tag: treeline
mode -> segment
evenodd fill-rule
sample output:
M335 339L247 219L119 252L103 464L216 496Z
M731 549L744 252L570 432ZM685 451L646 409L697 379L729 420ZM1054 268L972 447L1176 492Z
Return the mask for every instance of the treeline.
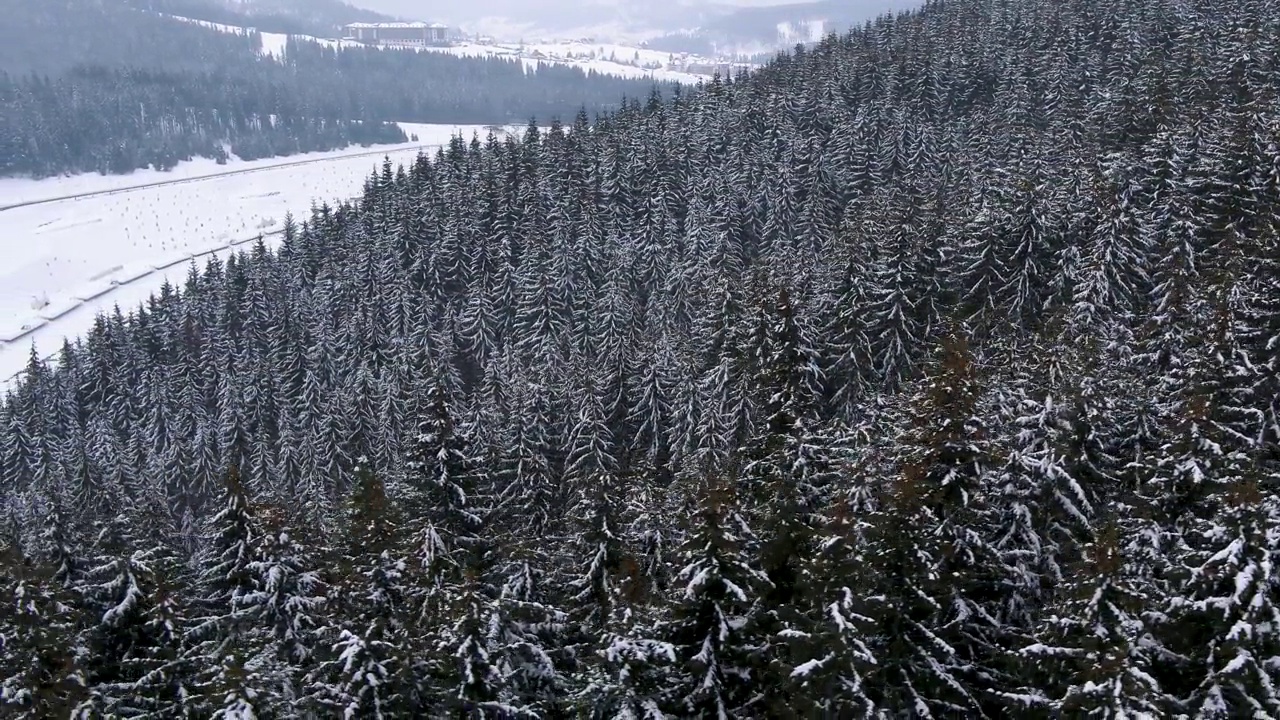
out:
M645 98L655 91L668 92L675 86L641 79L625 79L569 66L540 63L527 68L523 60L497 57L461 58L450 54L361 47L338 50L314 43L290 41L286 71L299 79L296 91L299 105L335 115L364 118L394 118L401 121L476 124L524 124L534 117L544 123L554 118L571 118L582 108L591 113L620 109L624 98Z
M213 72L221 68L240 65L253 59L260 42L255 36L220 33L195 24L178 21L131 7L132 0L49 0L42 2L23 0L0 0L0 12L6 20L0 26L0 70L15 76L33 74L55 77L80 66L93 65L111 68L131 67L172 72Z
M360 203L318 208L279 240L191 271L184 285L109 315L47 366L36 357L0 412L0 535L7 549L0 613L0 697L15 716L619 718L1278 717L1280 709L1280 195L1280 8L1274 3L1165 0L952 0L879 22L775 62L759 74L503 140L456 141L437 156L371 176Z
M0 74L0 107L11 110L0 123L0 175L26 175L41 177L77 171L121 175L146 166L165 171L193 157L213 158L222 164L232 155L247 160L335 149L353 144L400 143L409 140L397 125L296 113L286 115L268 112L268 103L243 103L221 94L211 78L160 72L134 71L108 71L100 68L79 70L55 80L35 77L19 82Z
M48 4L20 3L13 26L30 23L0 55L0 85L0 174L44 176L75 172L123 173L149 166L165 169L196 156L225 159L229 152L245 159L404 139L390 121L459 124L505 124L537 117L570 116L582 107L595 111L617 108L624 96L644 96L654 88L651 82L602 77L573 68L543 66L527 71L519 61L364 48L337 50L291 39L286 59L259 56L261 36L222 33L127 7L122 1L59 0Z
M387 22L396 19L376 12L355 7L338 0L257 0L232 8L220 3L212 3L207 0L125 0L130 6L148 11L240 27L251 27L260 32L306 35L317 37L340 37L345 25L356 22Z

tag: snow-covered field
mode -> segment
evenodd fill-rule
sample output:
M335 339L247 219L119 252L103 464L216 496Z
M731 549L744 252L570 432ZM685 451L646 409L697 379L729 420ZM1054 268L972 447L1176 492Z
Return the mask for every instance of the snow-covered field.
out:
M388 157L396 164L410 163L420 151L446 142L455 134L486 134L485 127L401 124L407 134L418 134L419 142L245 162L233 161L224 166L198 161L182 164L169 173L140 172L124 176L88 175L40 180L0 179L0 207L12 208L0 211L0 386L25 367L33 341L42 357L56 353L64 338L78 336L91 328L95 315L118 305L127 312L158 289L166 278L177 285L184 280L192 257L202 264L203 258L278 232L287 212L303 220L314 203L358 197L365 179ZM40 204L12 207L32 200Z
M606 75L627 78L642 78L691 84L710 79L710 75L688 72L681 68L673 55L636 46L568 40L564 41L542 41L533 43L471 42L441 47L406 46L419 51L447 53L464 57L502 57L521 59L526 69L533 69L540 63L572 66ZM262 54L281 59L285 57L289 35L262 32ZM248 33L245 28L168 15L171 19L196 24L216 31L238 34ZM319 43L332 48L345 47L363 47L358 42L297 35L300 40ZM709 64L714 61L693 57L695 63Z
M74 195L120 191L153 184L197 180L234 173L254 172L279 167L320 163L358 155L447 143L456 130L469 140L472 133L477 132L483 138L487 133L486 126L431 125L411 123L398 123L407 135L418 135L418 141L400 145L354 146L338 150L291 155L244 162L233 159L225 165L219 165L212 159L198 158L182 163L170 171L141 170L125 175L103 175L92 173L64 177L35 180L23 178L0 178L0 212L15 205L64 198Z
M670 54L637 47L604 43L590 43L578 41L531 43L462 43L446 47L423 47L424 51L443 52L465 57L504 57L521 59L527 69L535 67L540 63L572 66L606 75L628 78L649 78L654 80L696 84L711 77L671 68L677 58Z

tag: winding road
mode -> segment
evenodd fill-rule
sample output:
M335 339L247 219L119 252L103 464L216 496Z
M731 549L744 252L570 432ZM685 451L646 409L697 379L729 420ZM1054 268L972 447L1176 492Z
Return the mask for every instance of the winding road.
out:
M0 376L0 393L24 372L25 360L31 347L23 348L23 344L37 343L42 356L56 357L55 345L46 337L32 337L53 330L50 326L92 322L84 319L72 320L77 315L95 316L125 289L155 281L176 266L216 254L235 251L237 247L282 234L283 230L278 228L262 228L238 239L228 240L223 246L194 253L154 267L150 271L133 277L123 278L91 296L86 296L71 304L50 308L47 314L30 318L31 322L22 326L21 331L0 340L0 365L4 366ZM217 172L60 195L0 204L0 213L18 209L135 192L170 186L185 185L224 179L230 176L247 175L290 168L378 156L415 154L444 147L440 142L386 146L360 152L322 157L310 157ZM68 326L64 336L79 335L73 327ZM20 351L22 364L12 355Z
M391 152L401 152L413 150L421 151L442 148L442 144L424 144L388 147L359 153L344 154L339 156L288 161L242 169L235 169L189 177L143 183L115 188L64 195L0 205L0 212L22 208L73 200L121 194L139 190L193 183L232 176L250 174L267 171L347 159L385 155Z

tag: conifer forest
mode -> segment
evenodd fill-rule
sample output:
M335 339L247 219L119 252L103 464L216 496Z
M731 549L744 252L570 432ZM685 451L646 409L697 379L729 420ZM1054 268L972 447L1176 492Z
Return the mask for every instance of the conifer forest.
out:
M594 111L617 109L624 95L642 95L654 87L652 81L609 77L572 67L543 64L527 70L520 61L508 58L469 58L399 49L364 47L337 49L291 35L283 58L263 57L261 33L230 34L153 13L132 5L195 12L180 0L0 0L0 167L0 176L46 177L81 172L123 175L144 167L169 170L182 161L204 156L226 163L230 154L248 160L371 144L404 142L408 139L394 122L457 124L508 124L587 108Z
M26 718L450 718L455 719L1280 718L1280 4L1270 0L936 0L781 56L759 71L630 100L614 111L532 122L521 137L458 138L437 154L369 176L362 198L289 220L282 242L198 267L139 307L121 307L46 363L37 354L0 407L0 717Z

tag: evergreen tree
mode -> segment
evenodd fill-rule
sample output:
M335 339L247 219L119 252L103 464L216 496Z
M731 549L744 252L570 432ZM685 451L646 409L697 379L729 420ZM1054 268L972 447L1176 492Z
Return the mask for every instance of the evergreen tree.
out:
M12 546L5 546L3 557L4 579L0 589L5 594L0 629L0 708L17 718L37 718L72 714L86 698L86 674L75 643L79 615L72 594L55 579L53 568L40 565L21 555Z
M661 629L661 637L674 647L680 668L667 692L665 711L676 715L725 718L751 711L750 706L759 702L759 674L763 664L753 611L761 592L768 589L769 579L743 556L743 535L748 532L740 514L722 488L708 488L702 491L694 529L678 557L684 565L676 576L671 620Z
M246 623L244 598L258 590L251 566L258 559L256 553L261 529L237 469L233 468L226 474L222 509L209 520L205 546L200 557L199 575L194 582L197 594L193 597L193 617L186 631L184 660L196 670L188 700L188 712L209 713L259 712L262 708L255 702L262 690L262 684L269 681L243 665L241 644L253 634L253 628Z
M1174 699L1161 689L1154 667L1164 659L1150 638L1161 630L1162 615L1157 609L1161 595L1154 578L1145 575L1131 552L1123 546L1119 523L1114 521L1100 529L1097 540L1089 546L1087 554L1047 612L1036 643L1023 648L1019 653L1040 671L1026 674L1035 680L1028 694L1010 696L1018 707L1043 707L1055 713L1097 718L1157 717L1175 708Z
M402 518L378 476L366 470L360 472L347 512L343 547L326 616L326 637L333 643L308 681L308 697L321 711L377 718L398 717L413 711L420 699L412 664L422 645L416 613L408 606L409 566L400 556L397 541Z
M181 570L174 552L164 545L149 546L145 537L131 537L134 527L123 514L103 525L96 541L97 552L77 589L80 609L86 619L76 644L87 652L83 662L91 698L79 710L107 715L130 716L159 711L177 712L181 700L180 681L166 687L160 678L167 676L176 680L181 642L180 632L182 609L170 594Z
M1198 683L1188 703L1198 718L1223 718L1246 715L1263 717L1280 714L1280 679L1275 659L1280 657L1275 630L1280 613L1276 607L1278 577L1273 569L1280 549L1280 511L1273 493L1264 494L1256 469L1245 474L1234 487L1219 496L1217 511L1204 522L1201 532L1207 546L1196 558L1204 561L1193 566L1185 588L1172 603L1180 631L1192 633L1186 640L1196 643L1188 659Z

